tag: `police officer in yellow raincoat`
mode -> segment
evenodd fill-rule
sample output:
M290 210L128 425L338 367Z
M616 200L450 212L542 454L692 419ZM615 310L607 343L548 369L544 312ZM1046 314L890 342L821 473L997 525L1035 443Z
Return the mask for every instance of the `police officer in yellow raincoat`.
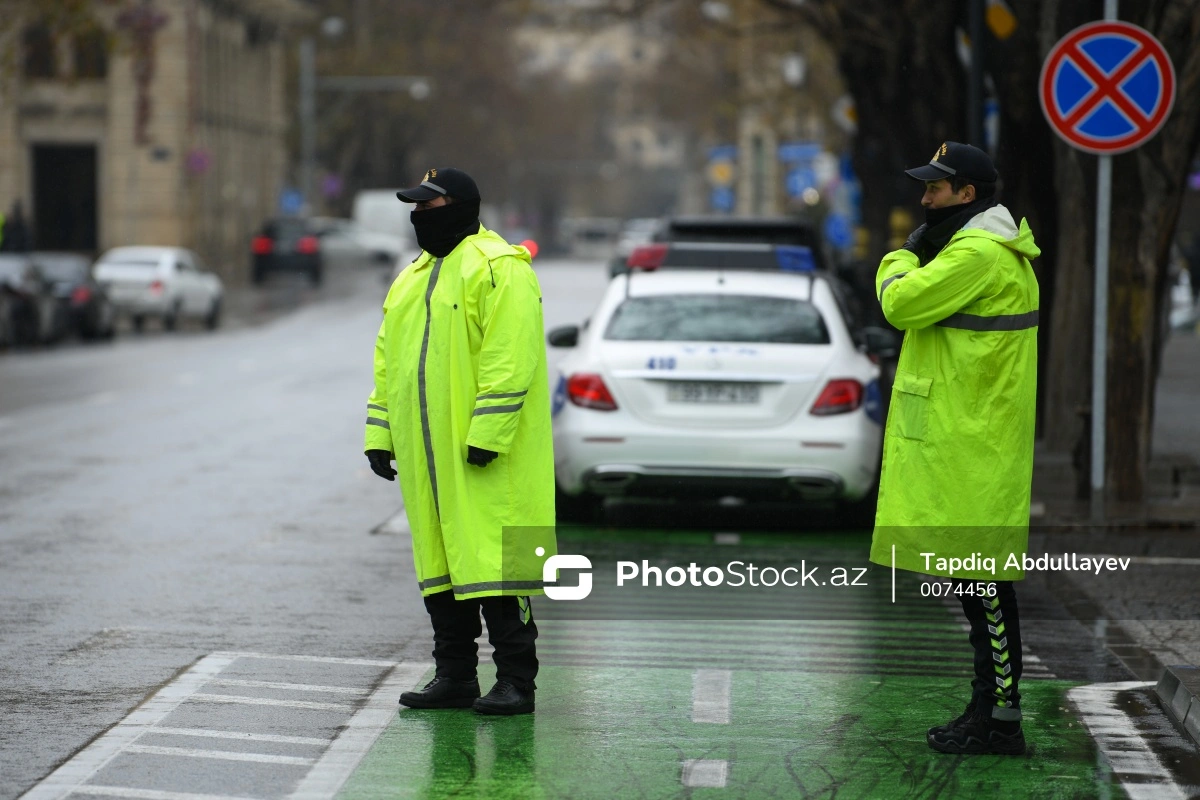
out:
M399 702L413 708L471 707L483 714L520 714L534 711L537 629L532 616L529 596L543 594L541 563L555 552L552 432L540 288L526 249L511 245L479 224L480 195L473 178L458 169L431 169L419 186L397 192L400 201L417 204L411 216L422 254L397 277L388 294L375 348L375 385L367 403L365 450L373 471L390 481L398 474L412 535L416 574L434 630L435 677L423 690L403 693ZM498 680L489 694L481 698L476 672L481 610L493 648Z
M928 731L928 744L940 752L1018 754L1025 750L1020 708L1021 644L1014 581L1022 578L1019 562L1027 548L1034 433L1039 289L1030 261L1041 254L1024 219L1019 226L995 197L998 174L988 154L970 145L946 141L927 165L906 171L910 177L925 182L926 223L913 232L902 248L885 256L877 274L877 291L886 319L905 333L889 410L871 560L882 565L955 579L954 589L971 624L970 641L976 653L972 699L962 717Z

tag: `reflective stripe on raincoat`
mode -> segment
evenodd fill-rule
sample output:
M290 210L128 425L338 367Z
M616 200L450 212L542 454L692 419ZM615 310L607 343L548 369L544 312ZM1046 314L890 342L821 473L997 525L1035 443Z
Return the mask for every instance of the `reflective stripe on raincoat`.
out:
M1012 580L1024 577L1022 569L1003 568L1012 552L1020 559L1027 547L1034 436L1039 287L1029 261L1041 254L1024 219L1018 228L1006 207L996 206L973 217L924 268L908 250L897 250L884 257L877 275L877 291L886 319L905 333L886 424L882 472L870 560L890 567L894 545L896 568L948 577L949 570L937 567L935 558L995 557L995 574L983 569L954 571L953 578ZM928 563L923 553L937 554Z
M418 584L424 596L451 589L458 598L543 594L541 563L555 552L554 476L550 408L540 288L527 251L482 228L441 259L425 253L401 272L389 290L375 348L375 388L367 402L365 448L393 451L411 531ZM466 464L468 444L501 454L484 468Z

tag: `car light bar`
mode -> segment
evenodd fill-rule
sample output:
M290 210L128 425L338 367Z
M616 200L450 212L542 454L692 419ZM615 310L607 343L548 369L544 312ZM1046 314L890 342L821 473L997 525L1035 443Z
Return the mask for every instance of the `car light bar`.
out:
M665 260L668 252L668 244L652 244L636 247L629 256L626 263L629 268L651 271L661 266Z
M774 248L779 269L785 272L813 272L817 269L811 248L806 246L790 245L779 245Z

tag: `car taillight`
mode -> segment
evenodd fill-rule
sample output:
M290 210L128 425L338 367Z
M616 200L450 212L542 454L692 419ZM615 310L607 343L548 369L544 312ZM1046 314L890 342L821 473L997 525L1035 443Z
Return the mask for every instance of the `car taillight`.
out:
M317 237L311 236L306 236L299 239L296 246L296 252L303 254L310 254L317 253L319 249L319 241Z
M568 379L566 390L569 400L576 405L587 408L607 411L616 410L617 406L614 399L600 376L596 374L582 373L573 375Z
M668 244L655 244L636 247L627 259L626 265L632 269L654 270L661 266L667 256L668 250Z
M160 280L153 280L149 286L149 292L156 294L160 294L164 288L164 283Z
M864 392L862 384L855 380L847 379L832 380L827 384L809 412L814 415L832 415L854 411L862 405Z
M91 290L86 286L78 286L72 291L71 298L72 304L79 305L83 305L90 301L92 294Z
M252 243L252 253L256 255L265 255L273 253L273 241L270 237L260 235L253 238Z

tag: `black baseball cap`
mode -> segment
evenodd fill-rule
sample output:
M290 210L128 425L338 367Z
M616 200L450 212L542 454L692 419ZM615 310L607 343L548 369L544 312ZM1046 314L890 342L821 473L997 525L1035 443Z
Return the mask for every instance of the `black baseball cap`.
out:
M475 181L465 172L452 168L434 168L426 172L419 186L398 191L397 196L402 202L415 203L428 201L441 196L449 196L459 200L479 200L480 196Z
M968 144L947 141L943 143L937 150L928 164L904 171L907 176L920 181L933 181L955 177L986 183L995 183L999 175L990 157L983 150Z

